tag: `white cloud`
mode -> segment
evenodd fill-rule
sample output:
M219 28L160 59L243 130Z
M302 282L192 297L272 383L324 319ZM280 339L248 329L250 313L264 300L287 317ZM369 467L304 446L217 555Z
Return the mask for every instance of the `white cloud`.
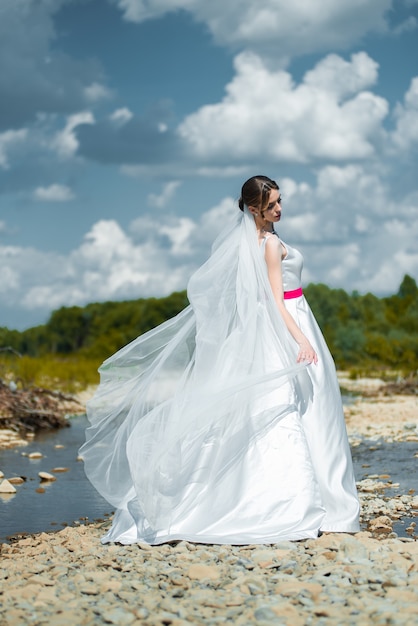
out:
M388 111L387 101L369 91L358 91L375 83L377 75L377 64L365 53L354 54L348 62L335 55L328 56L307 73L299 85L295 85L290 74L283 70L271 71L256 54L242 53L235 58L236 75L226 87L226 94L221 103L204 106L184 119L178 130L179 134L198 158L219 160L260 158L284 161L307 162L313 159L363 159L374 154L374 141L383 134L381 124Z
M356 210L360 207L364 206L366 200L371 199L367 206L369 210L372 214L376 209L380 214L381 206L385 206L385 213L388 217L392 211L396 211L395 203L386 201L390 195L386 186L382 184L379 174L372 171L363 166L351 164L343 167L333 166L325 166L318 171L316 193L319 201L333 202L337 205L349 207L354 204Z
M4 169L9 169L10 165L8 155L9 151L12 151L15 146L25 140L27 136L27 129L22 129L18 130L8 130L0 134L0 167Z
M294 56L331 49L343 49L359 41L368 32L386 32L388 28L386 18L392 6L392 0L308 0L295 0L291 3L286 0L264 0L262 4L257 0L213 0L206 2L195 0L112 0L123 10L125 19L136 22L160 17L166 13L180 9L189 11L197 21L204 23L219 44L233 47L237 49L250 49L273 59L284 61Z
M0 129L16 128L28 126L34 121L40 112L50 115L59 114L68 114L83 108L90 97L98 96L98 86L102 83L103 71L98 59L77 58L67 54L60 44L60 37L65 36L65 27L56 30L55 16L63 6L69 4L69 0L0 0Z
M20 309L49 311L60 306L81 305L92 301L126 299L168 294L174 291L184 289L192 272L208 255L213 238L220 232L227 214L237 209L231 199L227 199L196 220L181 216L168 218L160 229L155 229L155 217L151 215L133 221L128 235L115 220L102 220L96 223L85 236L81 245L66 255L36 250L29 248L0 246L0 291L7 292L9 306Z
M177 217L171 216L164 218L164 222L160 224L156 221L155 216L143 216L133 221L130 226L130 231L143 241L151 241L160 242L155 245L161 246L164 236L167 240L167 244L164 249L166 254L168 250L174 257L182 257L191 256L194 251L192 245L191 235L196 231L197 226L194 220L186 217Z
M361 215L357 215L355 216L354 225L355 229L358 233L365 234L372 228L372 223L370 220L365 217Z
M232 166L218 167L216 166L198 167L195 174L202 177L217 178L244 177L248 174L249 177L252 168L246 165L244 166Z
M118 125L123 125L129 121L133 118L133 113L127 107L123 107L114 111L110 116L110 120Z
M312 89L316 88L321 91L333 93L338 100L341 100L375 84L378 78L378 64L364 52L359 52L351 56L351 61L347 61L336 54L330 54L316 64L313 70L307 71L302 81Z
M210 0L114 0L128 21L142 22L172 11L187 10L195 22L203 23L218 43L230 47L235 55L235 71L226 88L224 98L197 109L180 124L179 133L185 144L175 141L171 150L157 150L147 134L150 126L160 138L174 135L173 119L163 105L139 118L128 107L102 101L111 97L99 59L76 61L59 48L63 30L56 31L55 14L69 0L7 0L0 24L1 73L0 126L0 162L5 192L19 188L11 203L5 196L7 226L0 220L0 233L20 236L12 215L26 187L37 201L64 202L75 198L71 187L49 181L67 181L82 175L87 186L95 185L96 169L91 173L87 158L100 160L98 153L107 150L106 163L127 163L118 171L143 180L139 186L128 182L124 221L129 213L129 196L138 190L153 209L125 229L115 220L97 222L70 254L59 255L26 248L0 248L0 285L16 304L41 308L104 299L159 295L184 287L191 272L207 255L212 242L232 210L236 210L236 200L227 197L198 218L195 207L187 206L188 215L178 214L180 181L184 179L189 199L200 185L204 201L209 183L232 194L227 177L244 180L255 172L282 164L287 177L276 176L284 196L283 219L278 228L285 240L300 246L307 257L305 279L347 288L380 292L395 291L405 271L417 276L418 196L398 194L398 188L413 186L413 158L418 140L418 76L392 112L393 132L385 127L389 104L378 95L379 65L365 52L334 54L368 42L364 35L373 31L389 34L389 26L401 13L404 20L392 29L392 36L416 29L417 21L404 7L417 5L417 0L402 0L399 12L393 0L264 0ZM292 57L332 51L299 79L286 70ZM96 124L97 133L83 132L83 124ZM103 120L97 124L93 113L97 104ZM81 220L68 237L80 236ZM136 194L130 204L134 211L139 201ZM84 153L87 159L64 160ZM106 199L106 212L110 210L111 196ZM119 185L114 176L108 185Z
M7 295L11 290L15 290L19 288L19 276L17 271L7 266L2 265L2 270L0 274L0 294L4 294Z
M97 82L93 82L88 86L84 88L84 92L86 99L90 102L96 102L101 100L108 99L112 97L112 92L105 86Z
M95 122L94 115L89 111L84 111L69 116L63 130L57 132L51 143L51 147L62 157L71 157L76 153L79 146L79 143L75 134L74 131L79 124L94 124Z
M46 254L49 260L48 271L43 270L34 280L32 276L32 285L23 296L22 302L24 307L31 309L55 308L62 305L83 304L91 301L142 297L158 294L165 295L185 287L188 270L184 271L183 265L177 266L172 263L172 255L168 250L148 241L138 244L113 220L102 220L94 224L81 245L67 256ZM26 253L22 249L22 257Z
M403 104L398 104L395 109L396 128L393 134L394 145L403 150L407 149L413 145L418 143L418 76L412 79L409 89L405 95Z
M180 186L181 182L176 180L177 181L171 181L165 184L160 194L155 194L151 193L148 197L148 203L152 206L158 208L162 208L166 207L169 202L173 197L178 187Z
M239 212L238 204L238 200L229 196L224 198L217 204L201 214L199 218L196 222L196 230L192 235L192 244L197 255L200 252L199 258L202 260L206 257L214 241L217 236L229 221L231 216L235 212Z
M364 292L369 291L380 294L396 293L405 272L418 278L418 255L416 251L416 241L418 237L418 192L402 197L392 197L388 181L368 166L349 165L343 167L327 166L319 170L315 185L298 185L290 197L284 196L282 219L278 229L286 242L299 248L306 256L305 282L322 282L331 286Z
M346 245L356 242L366 234L366 240L381 222L381 207L385 205L385 217L389 218L396 210L400 210L393 201L387 200L389 195L378 175L359 165L349 165L344 167L332 166L325 166L318 171L315 185L299 184L285 185L283 195L284 199L282 207L283 229L290 242L295 241L308 246L318 246L331 249L336 245L341 246L341 251ZM310 268L314 273L318 271L324 276L334 264L334 252L328 268L323 258L315 254L315 260L309 262ZM365 219L370 225L370 232L364 233ZM285 194L285 189L290 186L293 192L289 195ZM329 274L329 278L334 285L333 275ZM345 271L348 267L344 261Z
M51 271L60 270L56 262L58 257L29 247L9 246L0 246L0 267L3 269L0 273L0 291L7 294L4 304L14 308L16 312L21 309L25 295L32 285L48 281ZM49 308L48 302L44 301L44 308Z
M224 227L231 214L238 210L236 200L228 196L197 218L170 215L157 229L154 213L150 213L134 221L127 233L116 220L102 220L94 224L79 246L66 255L25 248L0 246L0 291L7 294L7 303L16 309L49 311L63 305L85 304L93 301L127 299L151 296L162 296L185 288L192 273L208 256L214 239ZM287 178L279 182L285 195L281 223L276 227L284 241L300 249L305 257L304 283L322 282L334 287L385 294L396 292L405 272L418 278L418 254L416 250L418 235L418 193L394 200L387 193L386 184L376 174L358 166L339 167L324 167L318 174L316 183L310 185Z
M394 28L394 34L399 36L406 32L410 32L417 29L418 25L418 21L414 16L410 16Z
M133 22L142 22L149 19L153 19L162 16L164 13L181 9L192 9L196 4L196 0L159 0L155 1L143 0L114 0L115 3L123 10L125 19Z
M281 194L285 201L289 200L296 194L307 194L310 192L310 188L308 184L304 182L300 183L296 183L292 178L285 177L280 180L280 184Z
M140 179L153 178L157 176L161 179L168 178L172 176L189 178L191 173L204 179L209 178L231 178L238 177L241 179L251 176L254 167L250 165L234 165L222 167L215 165L206 165L202 166L196 159L191 162L183 161L156 164L136 165L122 165L119 169L120 173L130 178Z
M418 255L416 254L399 251L394 253L389 259L384 259L380 265L376 268L373 278L373 284L367 287L365 281L359 283L360 290L384 293L393 293L397 292L399 286L402 278L405 274L411 275L417 277L418 265Z
M194 220L190 218L181 216L170 216L164 217L164 222L159 226L154 213L140 217L131 222L130 229L135 238L143 243L147 241L158 251L161 257L169 255L176 257L175 262L180 262L179 257L190 257L184 261L192 265L187 267L196 267L198 263L205 259L215 238L219 234L232 212L238 211L237 202L229 196ZM185 275L185 285L190 275Z
M39 187L35 189L34 194L34 198L37 200L51 202L65 202L74 199L74 194L68 186L60 184L52 184L47 187Z

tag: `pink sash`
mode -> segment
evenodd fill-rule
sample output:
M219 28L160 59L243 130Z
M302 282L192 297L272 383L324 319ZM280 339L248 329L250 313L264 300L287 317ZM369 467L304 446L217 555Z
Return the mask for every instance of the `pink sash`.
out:
M297 298L303 295L303 292L301 286L300 288L293 290L289 291L285 291L283 295L284 295L284 300Z

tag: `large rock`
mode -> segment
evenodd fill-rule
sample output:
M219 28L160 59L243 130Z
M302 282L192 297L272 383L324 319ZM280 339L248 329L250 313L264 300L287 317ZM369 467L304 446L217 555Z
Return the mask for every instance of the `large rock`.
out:
M14 486L6 479L4 479L0 484L0 493L7 494L11 494L16 493L16 490Z

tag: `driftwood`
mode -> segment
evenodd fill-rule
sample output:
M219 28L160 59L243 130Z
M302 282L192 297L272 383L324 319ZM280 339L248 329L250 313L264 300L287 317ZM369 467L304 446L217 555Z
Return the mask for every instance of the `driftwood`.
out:
M83 413L83 407L74 397L58 392L36 387L21 389L0 380L0 429L11 429L23 435L29 432L35 432L41 429L49 429L70 426L70 422L65 416L70 413Z

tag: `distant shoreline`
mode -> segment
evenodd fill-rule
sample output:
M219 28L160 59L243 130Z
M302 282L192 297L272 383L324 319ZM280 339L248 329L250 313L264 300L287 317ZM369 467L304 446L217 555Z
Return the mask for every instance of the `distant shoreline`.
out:
M362 378L352 379L347 372L338 372L338 378L340 387L354 395L353 402L344 408L347 430L352 445L363 437L370 439L381 438L387 441L418 441L418 394L391 393L387 394L384 390L389 389L391 384L377 378ZM24 446L33 441L36 434L29 433L25 436L20 435L16 429L2 428L0 423L0 449L4 449L17 446ZM85 411L86 404L95 392L96 386L92 385L74 395L74 402L68 401L62 401L62 413L81 413Z

